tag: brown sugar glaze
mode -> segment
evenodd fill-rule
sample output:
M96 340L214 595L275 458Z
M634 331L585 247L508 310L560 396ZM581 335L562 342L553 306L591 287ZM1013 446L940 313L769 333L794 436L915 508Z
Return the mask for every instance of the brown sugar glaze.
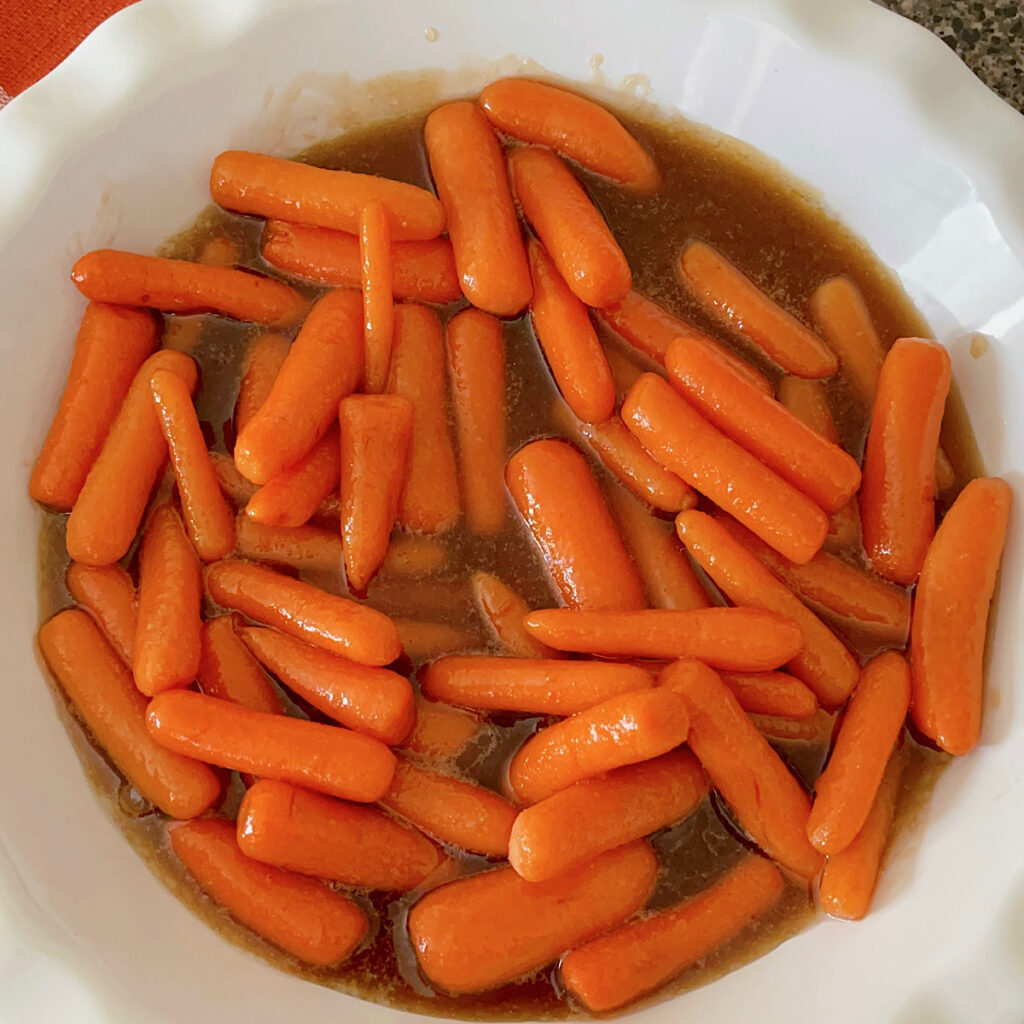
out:
M591 174L579 173L628 256L636 288L745 355L776 380L780 373L708 319L677 283L675 265L684 242L695 237L715 245L785 307L806 323L808 297L825 278L844 272L859 285L885 346L901 336L929 333L896 281L855 236L824 212L818 202L768 160L739 144L676 117L634 109L619 116L650 151L665 175L654 196L637 196ZM432 992L418 973L404 930L406 910L422 893L357 895L374 921L367 943L347 962L334 970L310 970L254 936L199 891L169 850L163 816L150 810L96 751L55 688L55 697L93 787L134 847L166 885L221 934L292 973L354 995L420 1013L473 1019L557 1018L580 1013L560 997L554 969L483 995L455 998ZM459 527L443 537L449 557L442 570L423 580L379 576L368 598L389 614L445 623L464 633L465 651L502 653L479 621L468 582L474 570L491 571L514 586L534 608L557 604L553 588L536 548L510 505L505 531L496 538L478 539ZM713 797L688 819L652 838L662 866L650 910L704 889L739 857L748 844ZM426 110L312 146L301 158L322 166L377 173L431 188L422 138ZM202 371L196 406L208 438L225 452L234 444L231 423L244 344L252 327L213 317L196 317L198 340L193 351ZM526 317L505 323L510 453L538 437L561 435L551 411L558 396ZM810 922L815 912L806 889L790 882L782 901L768 914L650 998L655 1001L707 982L766 952ZM497 789L506 760L539 719L493 715L454 763L457 771ZM277 276L258 252L262 222L210 208L190 228L165 246L162 254L194 259L209 238L225 234L240 246L240 264ZM65 516L45 515L40 537L40 607L42 620L71 603L63 582L67 561L63 538ZM919 813L948 758L911 742L896 828L907 827ZM981 470L962 406L954 394L948 407L942 440L956 471L957 489ZM840 377L828 382L828 395L845 447L860 458L867 420ZM818 741L773 741L782 756L809 786L827 756L827 736ZM323 589L346 593L339 573L302 574ZM875 652L869 636L844 637L862 659ZM486 869L486 859L455 853L461 872ZM231 817L242 792L236 777L220 810ZM643 358L605 332L603 340L643 366ZM620 486L597 463L593 465L604 487ZM290 713L319 718L310 707L291 703ZM401 663L413 679L422 661ZM441 309L444 320L464 304ZM320 290L299 284L311 296ZM134 551L125 562L134 569Z

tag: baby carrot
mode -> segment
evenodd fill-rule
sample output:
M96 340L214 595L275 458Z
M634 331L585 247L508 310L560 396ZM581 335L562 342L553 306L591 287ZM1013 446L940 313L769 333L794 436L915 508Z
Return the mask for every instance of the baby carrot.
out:
M689 716L685 702L673 688L640 689L618 695L541 730L526 741L513 757L508 767L508 786L516 801L523 805L534 804L579 781L626 765L648 760L667 752L685 741L689 730Z
M500 131L523 141L550 147L589 170L640 191L654 191L660 182L660 174L653 160L611 112L581 95L544 83L518 78L505 78L489 84L480 94L479 101L489 119Z
M1012 497L1010 487L999 478L981 478L971 481L960 494L939 527L926 556L917 588L911 626L912 718L917 728L945 751L958 755L967 753L979 740L982 715L984 649L989 612L1004 542Z
M458 482L454 452L448 426L445 356L440 323L434 312L422 306L401 305L395 311L395 333L389 391L410 400L413 407L413 430L406 483L399 503L398 520L402 527L412 532L431 533L445 532L453 527L460 514Z
M241 475L230 456L214 451L209 451L208 455L220 488L227 498L236 508L245 506L257 490L257 486Z
M531 882L543 882L579 867L604 852L662 829L689 816L707 795L708 785L704 771L690 752L680 749L645 762L618 768L604 775L582 780L521 811L515 819L508 846L508 861L520 876Z
M196 365L190 357L175 352L159 351L145 361L136 375L98 456L90 470L67 523L66 546L72 560L92 565L105 565L118 561L129 549L136 535L157 476L167 457L167 448L154 407L150 379L157 369L167 369L180 375L191 389L197 380Z
M72 562L67 569L65 583L73 599L91 615L117 653L127 665L132 666L138 610L136 589L128 573L118 565L90 566Z
M916 580L935 529L935 461L941 423L951 379L951 366L948 352L938 343L924 339L906 338L895 341L883 364L865 449L860 505L864 547L877 573L897 583L910 584Z
M523 626L523 621L530 609L521 596L496 576L483 572L475 572L472 578L472 584L474 599L482 618L505 653L512 658L560 658L561 654L535 640Z
M386 669L358 664L271 629L247 627L241 631L243 641L256 657L290 690L324 714L350 729L372 736L389 745L397 744L409 734L414 720L413 691L407 679Z
M655 682L651 673L640 667L597 661L475 656L450 656L439 659L428 666L420 681L424 696L452 704L483 710L500 710L531 714L566 716L575 714L628 692L652 688Z
M108 249L88 252L75 263L70 276L78 289L89 300L128 306L148 307L171 313L191 313L210 312L253 323L282 326L293 324L303 316L308 303L299 293L281 282L251 272Z
M628 429L660 463L745 524L752 531L791 560L798 563L807 562L821 546L828 529L828 519L817 505L704 419L667 382L653 374L644 374L636 383L622 405L621 415Z
M446 338L452 397L454 407L461 485L467 525L471 532L484 535L500 533L506 520L507 502L503 474L507 446L506 435L505 360L501 323L493 317L474 308L458 313L447 325Z
M736 671L762 671L776 668L796 656L802 646L802 635L797 623L779 613L758 608L730 608L717 607L685 610L650 609L620 612L559 609L533 611L524 621L532 635L556 649L616 658L648 658L652 659L697 658L719 668Z
M464 294L475 307L498 316L516 316L530 300L531 286L521 231L511 194L501 146L480 110L469 101L442 104L431 112L424 127L424 137L435 186L446 213L447 225Z
M811 805L807 793L746 715L733 693L711 669L697 661L677 661L663 670L663 688L681 696L692 717L687 742L705 768L712 782L747 833L773 858L802 877L812 879L821 868L822 857L810 844L805 833Z
M162 347L169 348L188 354L193 353L201 337L206 320L205 316L200 313L185 317L174 316L165 319ZM233 267L239 260L239 249L237 244L227 237L218 235L210 239L201 248L195 260L199 264L221 267Z
M721 522L700 511L681 512L676 521L677 532L690 554L730 601L739 606L771 610L787 617L797 624L803 640L802 650L788 663L789 670L809 686L824 708L833 709L841 705L852 691L859 676L859 665L839 639L765 566L739 543Z
M595 480L582 455L568 443L552 440L532 441L513 456L506 466L506 481L516 505L533 534L565 603L570 607L597 610L622 610L643 608L645 604L641 581L625 548Z
M201 656L197 677L201 690L206 695L239 704L257 711L282 714L283 702L267 675L241 638L244 620L237 614L231 613L209 619L203 623L201 638Z
M360 212L359 235L363 305L364 343L363 386L368 393L381 393L386 387L392 346L394 313L392 283L394 276L392 264L392 247L386 212L381 202L371 202Z
M841 442L828 402L823 381L786 375L778 382L777 393L778 401L793 415L813 431L832 444L837 445Z
M381 571L390 576L414 579L431 575L444 568L448 560L448 554L443 544L434 537L406 536L396 536L391 540Z
M470 712L441 703L426 699L417 694L415 698L415 723L410 733L401 744L401 748L409 753L421 755L432 760L448 760L463 749L466 745L480 730L481 724L479 717Z
M797 719L810 718L818 709L818 704L813 692L796 678L783 672L769 671L758 673L721 672L721 677L737 699L740 705L746 713Z
M130 672L102 635L99 628L84 611L69 608L42 625L37 639L45 662L70 699L99 746L140 795L173 818L192 818L206 811L220 795L221 785L217 775L206 765L158 747L147 731L145 721L148 700L137 690Z
M274 332L259 332L248 341L235 409L235 423L236 437L248 424L267 398L290 349L290 342L285 335Z
M510 867L501 867L452 882L431 891L408 912L409 935L421 969L428 980L441 989L454 994L485 991L528 975L559 957L562 953L632 917L647 901L655 884L658 864L648 843L640 841L606 852L577 870L543 883L526 882Z
M238 812L237 839L242 852L256 861L360 888L399 891L415 888L442 864L444 856L438 848L416 830L399 823L379 811L326 797L279 781L261 779L248 789Z
M414 662L429 660L443 655L475 647L479 641L477 634L465 628L445 623L431 622L408 617L397 617L393 620L400 637L404 654Z
M695 240L685 247L680 257L680 271L683 282L709 315L732 328L788 373L803 377L820 378L832 376L838 369L837 358L820 339L794 317L771 299L732 263L707 244Z
M370 737L343 728L250 709L238 704L186 690L162 693L150 701L145 724L160 747L221 767L288 782L341 798L361 802L377 801L387 790L394 770L395 758L385 745Z
M210 185L211 196L218 205L239 213L281 219L354 233L358 232L361 213L369 203L378 202L384 207L393 239L431 239L440 234L445 228L444 208L434 196L422 188L380 176L320 168L292 160L243 151L226 151L216 157L211 170Z
M368 928L365 914L351 899L320 882L259 863L244 855L237 844L234 823L219 818L210 818L174 827L170 832L171 847L203 889L235 917L267 940L305 963L320 967L332 966L348 958L362 942Z
M566 988L590 1013L603 1013L618 1009L659 986L738 934L744 927L771 908L782 897L784 878L772 864L757 855L747 855L712 887L683 902L636 921L571 951L561 962L561 979Z
M134 648L133 669L136 684L142 693L151 696L170 688L187 685L194 681L199 667L201 642L200 638L201 570L196 554L185 533L180 517L171 505L163 505L155 510L142 536L140 547L138 617Z
M513 189L525 218L535 231L569 290L588 306L604 307L622 299L631 289L631 274L626 258L603 218L569 168L555 155L547 150L523 146L509 154L508 163ZM534 268L534 290L539 286Z
M36 502L61 511L69 511L75 503L138 370L157 345L157 326L149 313L94 302L88 305L82 318L64 391L30 479L29 493Z
M309 524L293 528L268 526L256 522L242 514L236 521L236 553L241 558L284 565L299 569L322 571L340 571L343 559L341 538L338 530Z

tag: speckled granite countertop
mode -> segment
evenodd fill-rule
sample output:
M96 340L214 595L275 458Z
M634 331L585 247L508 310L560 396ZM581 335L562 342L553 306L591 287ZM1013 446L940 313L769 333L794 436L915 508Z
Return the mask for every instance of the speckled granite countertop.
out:
M1024 111L1024 8L1019 0L877 0L881 5L908 17L932 30L958 54L982 81L1019 110Z

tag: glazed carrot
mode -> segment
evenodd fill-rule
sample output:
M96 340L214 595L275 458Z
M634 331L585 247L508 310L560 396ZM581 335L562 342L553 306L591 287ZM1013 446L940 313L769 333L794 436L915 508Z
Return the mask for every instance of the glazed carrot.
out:
M676 520L677 532L690 554L730 601L737 605L774 611L797 623L803 639L803 647L786 667L810 687L824 708L833 709L841 705L852 691L859 676L859 665L838 638L778 579L733 537L722 523L702 512L688 511L680 514Z
M757 608L726 608L717 607L685 610L648 609L622 612L557 609L533 611L525 620L525 626L536 638L557 649L617 658L648 658L652 659L697 658L719 668L736 671L762 671L776 668L793 658L802 647L802 636L796 622L778 613Z
M810 718L818 709L818 703L812 691L796 678L783 672L770 671L759 673L746 673L724 672L720 673L722 679L733 693L746 713L797 719Z
M447 760L459 753L481 728L480 718L471 712L427 699L417 694L415 698L415 723L410 733L400 745L403 750L435 760Z
M644 374L636 383L623 403L621 415L628 429L660 463L737 518L762 539L796 563L807 562L821 546L828 529L828 519L817 505L704 419L667 382L652 374Z
M948 352L938 343L924 339L906 338L895 341L883 364L865 450L860 505L864 548L877 573L897 583L910 584L916 580L935 529L935 460L943 412L951 380L951 366Z
M506 437L505 364L501 324L494 317L473 308L457 314L447 325L446 338L452 397L454 408L461 485L467 525L471 532L484 535L500 533L506 521L507 503L503 474L507 446Z
M268 397L282 365L290 350L290 342L286 336L275 332L259 332L248 341L235 409L234 423L237 437L248 424Z
M236 465L245 477L263 485L282 470L300 460L324 434L337 415L337 404L356 387L361 373L363 348L360 295L356 292L340 290L325 294L314 304L277 375L268 397L237 437L234 453Z
M379 393L386 388L393 338L393 307L392 284L394 276L392 262L392 246L386 211L381 203L376 201L368 204L360 213L359 236L363 306L364 342L363 385L366 392Z
M397 536L391 539L381 572L386 575L407 578L418 578L431 575L444 568L448 560L448 554L443 544L433 537L405 536Z
M221 782L209 766L165 750L154 742L144 725L148 700L137 690L129 670L104 638L99 628L83 610L71 609L59 613L40 628L38 641L44 660L69 697L97 743L139 794L172 818L192 818L206 811L220 795Z
M661 985L726 942L779 901L785 880L776 868L762 858L749 854L711 887L690 899L627 925L570 952L561 963L561 979L567 991L592 1014L614 1011Z
M876 797L866 821L854 840L841 852L827 859L820 883L819 901L823 910L831 917L846 920L861 920L870 908L899 793L903 762L901 750L897 749L890 758Z
M472 578L473 596L482 619L489 627L492 634L507 655L514 658L560 658L561 654L535 640L523 626L523 621L530 609L521 596L496 576L485 572L475 572Z
M777 392L778 401L793 415L816 433L835 446L841 443L838 432L830 410L824 383L820 380L808 379L786 374L778 383Z
M439 659L428 666L420 681L424 696L452 704L483 710L502 710L530 714L567 716L578 713L625 693L652 688L655 680L649 671L635 666L596 661L478 656L452 656Z
M134 647L133 670L136 684L142 693L152 696L167 689L190 684L196 677L200 659L200 634L201 570L196 554L188 540L180 518L172 506L164 505L155 510L143 534L140 546L138 616Z
M595 480L582 455L570 445L560 441L544 440L530 443L513 455L506 466L506 481L516 505L533 534L565 603L570 607L597 610L623 610L644 608L645 602L641 582L620 537Z
M380 802L383 806L441 842L481 855L503 859L508 855L509 839L516 811L507 800L482 786L399 761L391 787Z
M369 203L378 202L385 208L391 236L395 239L431 239L440 234L445 228L444 209L436 198L424 189L380 176L320 168L290 160L243 151L227 151L215 157L210 176L211 197L219 205L239 213L282 219L354 233L358 232L361 212Z
M358 664L271 629L247 627L241 631L242 639L255 656L290 690L324 714L350 729L372 736L389 745L397 744L409 734L414 720L413 691L407 679L386 669Z
M253 323L283 326L293 324L303 316L308 303L299 293L278 281L250 272L109 249L91 251L78 259L72 270L71 277L79 291L90 300L128 306L148 307L171 313L190 313L209 312Z
M698 300L708 314L736 331L785 371L802 377L821 378L835 374L838 368L837 358L820 339L794 317L771 299L734 265L713 248L695 240L685 247L680 257L680 271L683 283Z
M630 918L645 904L654 887L658 864L647 842L637 842L603 854L576 871L544 883L527 883L510 867L501 867L446 884L430 892L411 908L408 918L409 935L422 973L438 988L456 994L488 990L525 976L555 960L562 953Z
M440 323L434 312L422 306L402 305L395 309L395 335L389 391L408 399L413 405L413 428L408 475L399 505L398 520L402 527L412 532L431 533L445 532L456 524L460 511L458 480L452 441L448 430L445 355Z
M207 568L206 585L209 596L221 606L239 611L250 618L339 655L367 665L387 665L402 653L397 631L389 618L374 609L326 592L258 565L237 561L222 561Z
M64 391L30 479L29 493L36 502L61 511L68 511L74 505L139 368L157 346L157 328L154 319L146 312L91 302L83 314Z
M305 963L323 967L340 963L352 954L366 935L368 924L364 913L351 899L320 882L256 862L242 853L237 844L234 823L219 818L209 818L173 828L170 832L170 840L175 853L205 891L240 921L269 941Z
M813 878L821 868L822 858L807 840L806 829L811 804L806 792L744 712L733 693L711 669L697 661L677 661L663 671L661 693L666 690L681 696L692 717L687 743L704 766L713 785L731 809L741 826L768 855L804 878Z
M100 566L88 566L73 562L69 565L65 577L65 583L73 599L91 615L117 653L127 665L132 666L138 610L136 589L128 573L118 565Z
M241 475L230 456L211 450L208 455L220 488L225 495L236 508L245 506L258 489L256 485Z
M167 450L153 402L150 380L156 369L167 369L179 374L192 389L198 377L193 359L178 353L161 350L145 361L137 374L73 508L67 524L66 547L72 560L92 565L106 565L117 561L129 550L141 522L149 496L167 456Z
M971 481L962 491L940 525L927 554L916 592L910 643L913 684L911 717L922 733L950 754L964 754L974 747L979 739L982 714L984 649L989 611L1005 537L1012 496L1009 486L999 478L982 478Z
M531 285L519 223L510 190L502 149L485 117L474 104L462 100L435 108L425 121L424 136L432 175L444 210L463 292L475 307L500 317L518 314L530 299Z
M692 813L708 793L707 777L696 759L686 750L677 750L645 762L618 768L604 775L580 781L521 811L515 819L508 845L508 861L520 876L531 882L543 882L577 868L604 852L678 822Z
M241 558L268 562L300 569L326 571L340 571L342 564L342 542L337 530L313 525L305 525L292 528L268 526L255 522L245 514L236 519L236 553Z
M786 717L749 713L750 719L760 733L768 738L781 741L810 742L819 743L828 742L834 729L835 720L833 715L819 708L813 715L801 718Z
M689 728L689 716L685 703L671 687L639 690L618 695L539 731L523 744L509 763L508 774L509 791L521 805L532 805L579 781L626 765L648 760L667 752L686 740Z
M408 617L397 617L393 620L400 637L403 651L406 656L416 662L428 660L447 654L474 647L479 641L478 635L467 629L446 623L431 622Z
M654 191L660 182L660 174L653 160L611 112L583 96L544 83L517 78L505 78L489 84L480 94L479 101L490 121L502 132L527 142L550 147L588 169L627 186L644 191Z
M808 837L817 849L830 856L847 848L863 827L874 803L888 762L902 731L910 700L910 672L905 657L890 650L878 656L866 665L845 711L826 767L815 783L815 797L807 827Z
M525 147L514 150L509 156L508 161L513 189L524 216L538 236L568 288L585 304L600 308L621 300L631 289L631 274L626 258L603 218L569 168L555 155L547 150ZM534 290L539 285L534 270Z
M405 891L416 887L442 864L445 858L438 848L418 832L373 809L332 799L279 781L261 779L248 789L238 812L237 839L242 852L256 861L360 888L396 891Z
M272 220L265 225L262 241L262 255L266 261L280 270L319 284L337 287L358 288L362 282L358 239L354 234ZM395 299L429 303L446 304L462 297L451 245L446 239L419 241L396 241L392 239L392 291Z
M257 711L280 714L283 710L282 700L266 674L241 637L244 621L241 616L231 613L209 619L203 623L201 638L201 657L197 676L201 690L206 695L239 704Z
M183 317L176 316L165 319L162 347L169 348L188 354L192 353L200 339L206 322L202 314ZM232 267L238 262L240 254L237 244L227 237L219 235L210 239L203 245L194 262L205 265L220 267Z
M386 746L371 737L342 728L250 709L238 704L186 690L162 693L151 701L145 718L148 731L161 747L221 767L288 782L337 797L362 802L379 800L390 784L396 759Z

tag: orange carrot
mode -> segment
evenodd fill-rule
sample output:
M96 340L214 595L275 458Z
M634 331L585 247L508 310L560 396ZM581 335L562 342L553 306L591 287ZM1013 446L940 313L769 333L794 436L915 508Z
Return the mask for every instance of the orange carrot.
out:
M206 317L202 313L184 317L176 316L165 318L162 347L169 348L191 355L199 341L206 323ZM239 246L232 240L220 234L208 240L201 248L195 260L199 264L220 267L232 267L240 260Z
M245 506L259 488L250 481L243 477L236 467L232 458L220 452L210 451L208 455L220 488L225 495L236 508Z
M385 209L391 234L394 239L431 239L440 234L445 228L444 209L436 198L424 189L380 176L320 168L295 161L243 151L226 151L216 157L211 170L210 189L214 202L235 212L271 218L277 218L354 233L358 231L361 212L370 203L379 202Z
M392 288L393 274L391 240L386 211L381 202L370 202L360 214L359 235L363 305L364 343L363 386L369 393L381 393L386 387L392 347L394 318Z
M595 480L582 455L568 443L546 439L527 444L507 462L506 481L516 505L531 530L564 601L570 607L597 610L623 610L644 608L645 602L641 582L620 537Z
M569 168L556 156L548 150L526 147L512 151L508 160L512 184L524 216L539 237L568 288L585 304L600 308L621 300L631 289L631 274L626 258L603 218ZM539 286L534 269L534 290Z
M502 867L446 884L426 894L408 913L409 934L422 973L439 989L455 994L489 990L528 975L559 957L563 952L630 918L645 904L654 887L658 864L647 842L636 842L602 854L576 871L544 883L527 883L510 867Z
M505 364L501 323L492 317L473 308L457 314L447 325L446 337L452 395L454 408L461 484L467 524L471 532L484 535L500 533L506 521L507 505L503 474L506 452Z
M258 565L237 561L222 561L207 568L206 585L209 596L221 606L239 611L250 618L349 659L368 665L387 665L402 653L397 631L389 618L374 609L326 592Z
M361 269L358 238L353 234L271 220L265 225L262 241L262 255L268 263L285 272L326 286L356 288L361 285ZM451 245L445 238L422 241L396 241L392 239L392 291L395 299L429 303L446 304L462 297Z
M433 537L405 536L396 536L391 541L381 571L387 575L413 579L431 575L444 568L448 560L448 554L443 544Z
M444 345L439 320L434 312L422 306L403 305L396 308L394 349L392 359L389 391L408 399L413 405L413 431L409 460L409 471L399 505L398 520L402 527L413 532L432 533L444 532L453 527L460 513L458 482L454 452L448 426Z
M626 765L648 760L667 752L686 740L689 728L689 716L685 703L672 687L638 690L618 695L539 731L523 744L509 763L508 786L518 803L525 805L534 804L579 781Z
M543 882L580 867L601 853L657 831L689 816L708 793L707 779L701 766L687 750L678 750L639 764L626 765L599 777L582 780L521 811L515 819L508 845L508 861L520 876L531 882Z
M750 719L761 734L770 739L787 742L818 743L828 742L834 730L835 719L831 713L819 708L813 715L801 718L786 717L749 713Z
M759 856L747 855L710 888L689 899L627 925L570 952L561 963L561 979L568 992L592 1014L613 1011L655 989L726 942L779 901L785 884L778 870Z
M78 289L89 300L128 306L148 307L171 313L192 313L209 312L259 324L286 326L297 322L305 312L308 303L299 293L281 282L251 272L107 249L88 252L75 263L70 276Z
M235 423L236 437L249 423L268 397L279 372L289 352L291 343L286 336L275 332L259 332L248 341L235 409Z
M82 317L64 392L30 478L29 493L36 502L61 511L69 511L75 503L138 370L157 345L157 328L154 319L146 312L91 302Z
M802 634L803 648L788 664L789 670L809 686L824 708L833 709L841 705L852 691L859 676L859 665L838 638L778 579L733 537L722 523L701 512L689 511L680 514L676 520L677 532L690 554L730 601L737 605L774 611L794 621Z
M793 415L816 433L832 444L837 445L841 442L829 406L824 381L785 375L779 382L777 390L778 401Z
M976 745L981 731L984 651L989 612L1004 542L1012 497L1008 484L997 478L982 478L971 481L962 491L940 525L927 554L916 591L910 642L913 682L912 721L922 733L950 754L965 754Z
M136 589L128 573L118 565L100 566L89 566L72 562L67 569L65 583L73 599L88 611L118 654L127 665L132 665L138 613L138 605Z
M479 731L481 726L479 717L467 711L423 698L417 694L415 701L415 723L411 732L401 744L403 750L435 760L446 760L459 753Z
M238 704L185 690L162 692L150 702L146 717L148 731L161 747L221 767L288 782L341 798L365 803L377 800L386 792L393 774L395 758L385 745L370 737L342 728L250 709Z
M737 699L740 705L746 713L797 719L804 719L813 716L818 709L818 703L812 691L795 677L782 672L770 671L759 673L744 673L722 672L721 677Z
M787 372L803 377L820 378L832 376L839 369L836 357L820 339L761 290L731 262L706 243L694 241L685 247L680 257L680 271L683 282L710 316L731 327Z
M244 621L241 616L232 613L211 618L203 623L201 639L201 657L197 676L202 692L209 696L239 704L257 711L274 714L283 713L283 703L279 694L241 637Z
M564 716L575 714L628 692L653 688L654 680L650 672L635 666L596 661L476 656L452 656L441 658L428 666L420 681L424 696L457 705L483 710L500 710L531 714Z
M242 558L268 562L300 569L322 571L340 571L343 559L341 538L337 530L313 525L305 525L292 528L268 526L255 522L246 515L240 515L236 522L236 554Z
M523 626L523 620L530 610L523 598L504 582L495 576L484 572L475 572L472 578L473 596L482 619L489 627L494 637L508 656L515 658L560 658L561 654L535 640Z
M806 828L810 810L809 796L744 712L733 693L710 668L693 660L675 662L663 671L663 687L656 692L670 691L681 696L692 717L687 742L707 771L711 782L731 809L742 827L770 856L807 880L816 876L823 859L807 840Z
M661 378L645 373L636 383L622 405L621 416L627 427L656 460L737 518L761 538L794 562L805 563L820 548L829 527L824 513L812 501L711 425Z
M188 685L194 681L199 667L201 642L200 638L201 570L196 554L188 540L178 513L168 504L155 510L142 536L140 547L138 617L134 648L133 669L136 684L142 693L151 696L170 688Z
M352 592L363 593L383 563L408 475L409 455L412 440L414 411L410 401L399 395L356 395L343 400L339 407L341 446L340 490L342 503L341 529L347 580Z
M365 914L353 901L322 883L256 862L242 853L237 844L234 823L214 817L174 827L169 834L174 851L205 892L222 905L236 918L266 939L305 963L320 967L332 966L348 958L361 943L369 928Z
M436 107L427 119L423 132L433 178L446 214L447 225L464 294L475 307L500 317L518 314L530 299L531 285L519 223L509 187L508 176L500 144L478 107L464 100Z
M106 565L117 561L129 550L141 522L149 496L167 456L167 448L154 407L150 379L157 369L166 369L179 374L192 389L198 377L193 359L178 353L161 350L145 361L137 374L73 508L67 524L66 547L72 560L92 565Z
M923 339L906 338L895 341L883 364L865 450L860 505L864 547L877 573L897 583L910 584L916 580L935 529L935 463L940 427L951 378L950 356L940 344Z
M393 620L400 637L403 651L406 656L415 662L429 660L440 656L474 647L479 642L476 634L464 628L444 623L430 622L408 617L397 617Z
M257 781L247 792L238 811L237 839L242 852L256 861L361 888L396 891L413 889L439 868L445 859L440 850L420 833L371 808L346 803L278 781L265 779Z
M98 627L84 611L71 609L59 613L40 628L38 641L44 660L82 718L96 742L139 794L172 818L191 818L203 813L219 798L221 787L219 778L208 766L158 747L147 731L145 723L147 700L137 689L128 669L104 638Z
M480 94L479 101L491 122L502 132L527 142L550 147L586 168L629 187L644 191L654 191L660 182L660 174L653 160L611 112L581 95L544 83L518 78L505 78L489 84Z

